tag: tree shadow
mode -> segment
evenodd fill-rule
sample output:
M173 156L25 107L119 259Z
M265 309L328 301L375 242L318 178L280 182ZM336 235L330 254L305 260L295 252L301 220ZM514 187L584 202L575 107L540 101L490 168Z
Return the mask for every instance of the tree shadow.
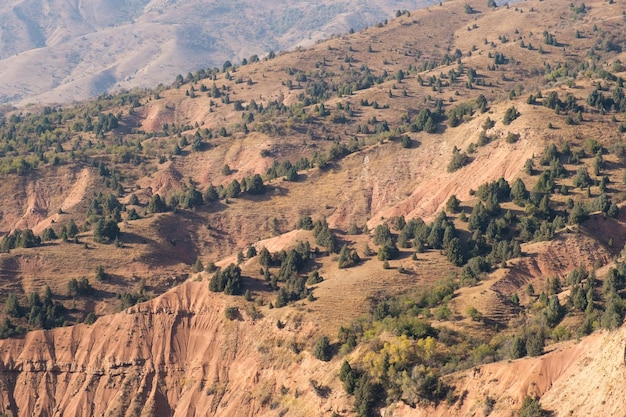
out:
M289 189L278 185L266 185L266 191L262 194L254 194L244 193L239 196L238 199L247 201L256 202L269 201L275 196L284 196L289 195Z
M256 293L271 293L275 292L270 288L269 282L263 279L259 279L251 277L242 276L242 288L245 290L249 290Z

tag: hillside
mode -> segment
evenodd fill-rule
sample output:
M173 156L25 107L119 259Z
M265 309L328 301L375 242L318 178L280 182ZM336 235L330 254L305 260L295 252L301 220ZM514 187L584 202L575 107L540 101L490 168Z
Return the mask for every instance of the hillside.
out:
M171 84L107 95L75 105L33 107L5 112L0 123L1 216L0 269L1 308L0 411L17 415L399 415L514 415L523 407L556 415L623 415L622 394L625 301L626 175L624 65L623 5L598 1L578 6L559 0L487 7L487 3L453 1L406 13L363 31L336 36L310 47L170 78Z
M6 1L0 8L0 102L23 105L33 103L53 104L78 101L121 89L144 88L171 81L178 73L185 74L199 68L220 66L227 60L237 63L254 55L263 56L270 52L311 45L323 38L372 25L392 17L396 10L412 10L429 4L423 1L369 2L365 4L356 1L324 2L282 1L268 4L250 0L234 4L211 1L168 2L149 0L42 1L36 0Z
M294 346L306 346L309 338L317 333L316 325L299 321L297 314L284 312L254 319L243 311L240 319L232 322L223 317L226 300L208 292L205 283L186 283L154 301L131 308L124 313L105 317L92 326L81 325L48 333L32 331L25 339L6 342L2 345L3 387L0 405L5 412L17 415L207 415L275 415L277 411L290 415L329 415L333 412L350 415L351 404L335 376L339 370L339 362L319 362L307 352L294 351ZM447 415L482 415L490 398L495 402L489 415L509 417L526 393L539 395L546 407L560 415L582 416L605 411L611 415L621 415L625 411L618 382L624 379L623 348L626 338L623 328L613 333L600 332L579 341L564 342L552 347L541 357L485 365L449 376L464 398L454 404L414 409L398 402L382 411L396 416ZM286 322L284 329L277 329L274 323L278 318ZM103 339L102 334L111 334L111 339ZM17 358L9 353L22 352Z

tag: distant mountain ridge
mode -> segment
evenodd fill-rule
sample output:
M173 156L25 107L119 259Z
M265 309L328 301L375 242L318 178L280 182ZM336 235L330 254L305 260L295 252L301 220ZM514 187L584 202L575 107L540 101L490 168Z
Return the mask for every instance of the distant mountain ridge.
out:
M412 10L432 4L433 0L401 0L390 2L379 0L368 2L355 0L306 2L301 0L286 0L271 3L248 0L224 3L215 1L189 0L178 1L172 0L13 0L0 7L0 103L23 105L31 103L57 103L79 101L105 92L122 88L145 87L172 81L179 72L220 65L226 60L237 62L254 54L261 56L270 51L278 51L311 44L322 38L371 25L393 16L395 10Z

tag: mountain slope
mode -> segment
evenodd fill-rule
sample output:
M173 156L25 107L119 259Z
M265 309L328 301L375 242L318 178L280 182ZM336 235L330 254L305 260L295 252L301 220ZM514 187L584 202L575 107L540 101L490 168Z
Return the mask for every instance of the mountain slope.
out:
M309 346L308 340L317 333L315 324L301 320L291 312L278 310L267 312L265 317L251 316L245 307L240 307L240 317L230 322L223 312L233 302L208 291L206 282L188 282L156 299L118 314L104 317L92 326L81 325L47 332L30 332L24 340L1 341L0 383L3 387L0 399L0 408L15 415L188 415L274 415L278 410L289 415L303 416L346 412L351 409L350 401L335 378L340 363L324 363L317 360L308 352L295 350L294 346ZM614 332L600 332L576 342L572 341L553 346L541 358L528 358L506 363L487 364L447 377L447 381L455 386L462 399L454 404L414 409L398 402L387 409L397 416L445 415L450 416L481 415L488 397L496 404L490 415L508 417L526 395L539 395L544 406L560 415L584 416L591 414L621 415L624 411L622 381L626 372L623 359L626 327ZM275 320L282 320L287 326L276 329Z
M626 158L623 79L626 42L620 22L623 5L596 2L579 7L563 1L529 1L521 5L488 8L481 2L450 2L398 16L385 24L249 63L179 76L171 86L102 96L79 104L7 111L0 121L0 229L5 235L0 244L0 309L2 412L28 414L181 415L185 414L262 415L371 415L388 410L407 415L512 415L528 396L541 395L539 405L561 416L572 409L563 399L565 390L584 389L578 371L600 392L622 396L616 355L622 349L626 292L625 238ZM621 412L619 404L586 394L582 412Z
M463 400L451 406L443 405L437 408L412 409L403 404L397 404L387 409L395 416L479 416L486 413L491 416L512 416L518 408L523 398L528 395L541 397L543 405L557 416L618 415L623 415L626 410L621 399L623 387L618 387L611 381L618 381L625 377L626 369L623 358L626 339L626 329L623 327L616 332L600 332L576 342L567 342L555 346L541 358L527 358L507 363L490 364L477 367L462 373L451 375L450 379L458 388L459 392L465 393Z
M355 1L321 2L284 1L265 4L250 0L244 2L223 4L213 1L164 2L144 0L88 1L62 1L20 0L0 6L0 87L0 103L58 103L78 101L113 90L152 86L170 81L179 73L185 74L200 68L219 66L228 59L236 63L255 54L263 56L270 51L286 50L301 45L308 45L336 33L345 33L351 28L358 29L390 18L397 9L413 9L427 4L419 1L381 2L360 3Z
M310 325L291 324L279 331L271 319L253 320L242 310L241 319L230 322L224 316L226 300L209 292L206 283L186 283L164 296L120 314L109 316L91 327L79 326L55 331L51 333L32 332L25 339L3 346L12 351L22 350L22 356L14 358L4 356L2 366L3 393L0 399L0 407L17 415L176 415L184 416L215 415L272 415L273 409L301 405L300 412L313 415L318 411L313 407L315 395L308 378L324 383L335 371L332 364L322 367L306 353L295 354L289 350L289 344L305 342L311 331ZM334 394L332 399L319 399L321 404L333 402L337 396L345 408L345 396Z

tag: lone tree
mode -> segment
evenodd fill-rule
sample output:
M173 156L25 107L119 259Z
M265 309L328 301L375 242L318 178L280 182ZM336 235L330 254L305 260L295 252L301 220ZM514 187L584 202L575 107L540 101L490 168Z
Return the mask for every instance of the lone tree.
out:
M97 281L101 282L102 281L108 280L108 275L105 271L103 266L100 265L95 268L95 272L94 276L96 280Z
M519 111L513 106L506 110L506 111L504 115L503 122L505 125L509 125L513 121L519 117L520 115Z
M321 336L316 342L313 348L313 353L315 357L319 360L327 362L332 358L332 347L329 340L328 336Z

